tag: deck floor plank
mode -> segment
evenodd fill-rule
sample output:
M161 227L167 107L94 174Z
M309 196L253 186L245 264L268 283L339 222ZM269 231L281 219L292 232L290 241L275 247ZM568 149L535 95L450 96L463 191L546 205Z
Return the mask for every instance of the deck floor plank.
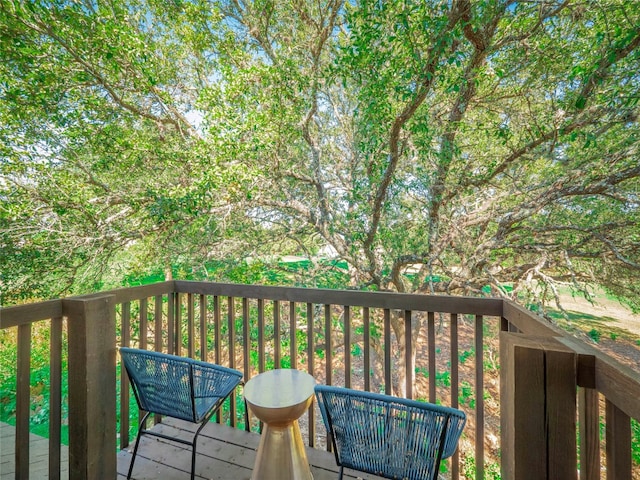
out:
M16 477L15 468L15 427L5 423L0 423L0 480L12 480ZM30 459L29 478L39 480L45 480L49 478L49 467L48 463L49 455L48 447L49 441L45 438L32 434L31 433L29 445L29 455ZM68 480L68 447L63 445L61 448L61 480Z
M260 439L259 434L247 432L226 426L211 423L202 430L198 442L196 465L196 479L230 480L228 479L249 480ZM146 436L141 441L132 476L136 480L148 480L161 478L169 480L180 480L189 478L191 456L190 447L162 439ZM338 470L333 453L307 447L307 454L314 480L334 480L338 478ZM165 417L162 424L153 427L160 432L177 436L184 439L190 439L194 429L193 425ZM118 480L124 480L129 467L133 445L126 451L120 451L118 461ZM344 478L374 480L381 477L351 474L346 470Z
M260 438L259 434L247 432L224 425L209 423L202 431L198 439L196 466L196 479L201 480L250 480L251 474ZM190 479L191 451L189 446L146 435L141 441L132 476L134 480L186 480ZM0 480L15 480L15 427L0 423ZM333 453L307 447L307 453L314 480L337 480L338 470ZM48 440L32 434L30 446L30 479L43 480L48 479ZM152 428L167 434L177 435L181 438L190 439L194 430L194 425L165 417L162 423ZM117 458L117 480L125 480L130 464L134 442L128 448L119 452ZM68 447L62 446L63 464L61 468L61 479L68 480ZM375 480L381 477L361 474L345 470L345 479L356 479Z

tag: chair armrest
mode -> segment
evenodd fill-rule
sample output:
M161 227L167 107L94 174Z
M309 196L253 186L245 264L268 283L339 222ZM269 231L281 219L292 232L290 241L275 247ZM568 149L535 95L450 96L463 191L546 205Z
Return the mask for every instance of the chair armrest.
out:
M242 373L236 370L213 364L209 364L204 362L192 361L191 364L193 383L194 398L207 398L211 397L226 398L242 380Z

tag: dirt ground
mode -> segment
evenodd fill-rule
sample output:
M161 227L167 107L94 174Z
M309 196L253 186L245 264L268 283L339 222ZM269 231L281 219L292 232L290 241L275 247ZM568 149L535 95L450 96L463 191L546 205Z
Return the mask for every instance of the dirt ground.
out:
M596 293L595 298L595 304L592 304L583 298L573 297L566 295L562 296L561 299L563 308L577 315L581 315L585 318L597 317L606 321L613 327L620 328L640 337L640 314L633 314L627 307L616 301L607 298L604 293Z
M640 315L632 313L628 308L616 301L610 299L602 292L596 292L594 304L583 298L578 298L567 295L561 297L561 304L565 312L565 318L557 320L558 324L580 338L612 356L640 373Z

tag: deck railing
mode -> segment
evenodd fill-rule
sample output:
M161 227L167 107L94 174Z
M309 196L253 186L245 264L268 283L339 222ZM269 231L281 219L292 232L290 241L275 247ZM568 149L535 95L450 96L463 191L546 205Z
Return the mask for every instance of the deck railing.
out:
M199 358L243 371L246 380L267 369L288 367L306 370L322 383L396 394L450 405L465 410L470 418L458 452L448 465L450 478L457 479L473 470L474 479L485 478L486 458L501 458L502 479L632 479L631 418L640 420L640 375L572 337L512 302L494 299L172 281L92 295L0 309L0 327L18 329L16 424L16 478L28 478L29 446L31 324L49 321L51 346L49 479L60 478L61 391L63 338L68 337L69 419L69 478L115 478L116 450L127 446L131 438L128 383L124 372L116 385L117 345L129 345ZM312 407L301 422L308 444L319 449L328 446L318 414ZM219 420L243 428L241 389L231 399ZM500 395L486 384L488 369L500 368ZM501 350L491 351L489 339L498 337ZM116 390L120 390L120 412L116 412ZM500 443L484 441L495 432ZM600 438L600 422L605 422L605 439ZM500 420L491 414L500 404ZM116 414L121 428L116 433Z

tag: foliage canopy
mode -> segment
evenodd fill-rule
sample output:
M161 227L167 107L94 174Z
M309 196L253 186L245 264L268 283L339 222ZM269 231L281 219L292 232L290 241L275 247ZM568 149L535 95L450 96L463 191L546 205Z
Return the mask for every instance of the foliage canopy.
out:
M480 1L391 1L208 0L95 2L77 1L19 2L0 0L0 264L5 301L91 289L129 273L181 263L197 271L207 260L293 254L312 257L328 248L348 264L353 287L479 295L487 291L540 303L564 283L587 295L591 286L603 286L637 308L640 289L638 106L640 95L640 11L632 0Z

